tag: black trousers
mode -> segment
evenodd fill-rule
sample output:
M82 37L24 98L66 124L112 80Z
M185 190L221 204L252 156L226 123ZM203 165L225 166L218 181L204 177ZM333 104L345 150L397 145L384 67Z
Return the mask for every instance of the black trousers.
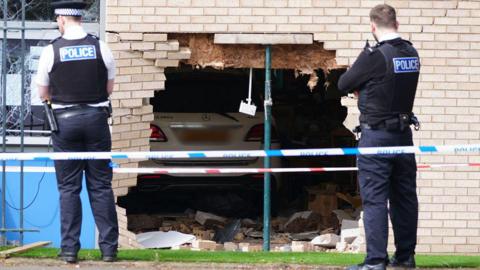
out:
M388 259L387 249L388 237L388 213L392 223L396 250L395 255L398 260L406 260L410 254L414 254L416 245L418 216L418 201L416 191L416 163L414 154L400 154L396 155L362 155L358 157L360 191L363 202L364 214L363 218L366 236L367 251L366 264L377 264ZM402 146L408 146L413 145L411 129L395 132L380 130L366 130L362 130L359 147Z
M55 166L58 188L60 195L61 232L61 246L62 252L70 252L77 253L81 247L79 241L82 219L82 210L80 196L83 175L85 172L86 186L96 225L99 232L99 247L104 255L111 255L116 253L118 244L118 224L113 193L111 185L112 177L112 169L108 160L64 160L55 162ZM111 138L108 125L106 112L95 108L83 108L79 110L67 109L66 112L74 114L67 117L61 117L58 112L57 120L59 131L52 134L54 152L111 151Z

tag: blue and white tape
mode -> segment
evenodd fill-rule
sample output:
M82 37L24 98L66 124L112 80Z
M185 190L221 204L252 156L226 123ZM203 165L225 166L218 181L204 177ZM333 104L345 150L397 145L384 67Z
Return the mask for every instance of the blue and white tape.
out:
M110 159L194 159L217 158L238 158L271 157L302 157L325 156L360 155L381 155L404 154L415 154L450 153L457 154L480 153L480 144L473 144L469 145L454 145L432 146L408 146L386 147L346 148L297 149L277 150L270 150L268 151L258 150L209 151L163 151L141 152L68 152L46 153L0 153L0 160L37 160L41 161L50 160L87 160Z
M310 172L315 173L336 172L341 171L346 172L353 171L357 171L358 167L323 167L301 168L220 168L204 168L200 167L188 168L175 167L171 168L120 168L113 168L113 172L117 174L163 174L186 175L194 175L203 174L207 175L218 174L259 174L268 172L273 173L289 173ZM480 167L480 163L460 163L456 164L418 164L416 169L423 170L436 168L457 167ZM55 171L54 167L50 167L24 167L22 172L29 173L54 173ZM5 172L21 172L22 168L19 166L5 166Z

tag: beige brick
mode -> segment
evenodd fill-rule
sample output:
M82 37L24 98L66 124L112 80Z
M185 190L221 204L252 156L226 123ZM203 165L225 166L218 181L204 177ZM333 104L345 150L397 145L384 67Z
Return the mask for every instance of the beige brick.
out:
M416 252L419 253L429 253L430 251L430 245L417 245L416 248Z
M410 23L414 25L429 25L433 24L434 17L413 17L410 19Z
M159 81L165 81L166 79L166 77L164 73L163 74L163 70L162 72L154 74L154 80Z
M462 244L466 244L467 242L466 237L463 237L458 236L454 237L444 237L443 239L443 243L446 244L455 244L459 245Z
M141 119L142 118L138 116L128 115L126 116L121 117L121 123L124 124L134 123L140 121Z
M128 58L132 59L137 58L141 58L142 54L141 52L125 51L120 51L119 54L118 58L121 59L128 59ZM128 46L128 51L130 48L130 46Z
M320 16L316 17L313 17L313 23L318 24L335 24L337 21L337 17L331 16Z
M155 62L155 66L164 67L177 67L179 63L179 60L163 59L157 59Z
M441 244L442 242L442 237L437 237L425 236L421 236L419 237L418 238L418 243L421 244Z
M480 250L479 245L456 245L455 248L455 252L461 253L465 253L478 254L479 250Z
M181 27L177 24L155 24L154 27L154 31L159 32L178 32L180 28Z
M130 140L123 140L119 141L112 141L112 148L115 149L127 147L131 146L130 145Z
M121 91L114 91L111 96L112 99L126 99L131 97L131 96L130 92L123 91L119 92Z
M131 59L132 66L137 67L146 66L150 66L154 64L152 60L147 59L143 59L142 58L138 59Z
M134 28L133 26L131 32L154 32L155 30L155 24L147 23L139 23L134 25L136 26Z
M208 8L204 10L204 15L227 15L228 13L228 9L226 8L221 8L215 7L217 8Z
M337 2L333 1L317 0L313 0L312 2L312 6L315 7L335 7ZM274 0L269 0L272 1L276 1Z
M130 43L127 43L124 42L120 43L114 43L109 44L109 48L113 51L119 51L126 50L130 50Z
M142 106L142 99L130 99L126 100L120 100L120 104L122 107L126 107L129 108Z
M121 83L123 84L119 84L119 90L121 91L125 91L140 90L142 86L142 84L140 83Z
M437 245L431 245L431 252L436 253L450 253L454 252L455 248L455 246L450 244L450 245L443 244L439 244Z
M142 19L143 23L166 23L166 17L156 15L152 16L150 16L144 15L146 16L142 16Z
M142 68L142 73L145 74L155 73L155 74L159 72L163 72L162 70L163 68L155 66L145 66L143 67Z
M131 145L134 146L138 146L149 145L149 138L140 138L142 139L137 139L131 140ZM127 186L132 186L136 185L136 178L134 183L128 183L128 185L124 185ZM121 182L120 181L120 186L124 186Z
M132 42L131 45L131 49L133 50L144 51L151 50L155 49L155 43L151 42Z
M109 7L108 10L108 14L126 15L129 15L130 13L130 8L126 7Z
M147 89L160 90L165 88L165 82L163 81L154 81L152 82L144 82L142 86L143 89Z
M171 40L165 43L156 43L156 45L155 49L161 51L178 51L179 49L179 42L174 40Z
M314 36L314 40L322 42L324 41L333 40L337 40L337 34L335 33L315 33Z
M130 67L132 62L131 59L120 59L116 61L116 67Z
M196 16L205 14L204 13L204 9L202 8L194 8L191 7L187 8L180 8L179 13L181 15L191 15L189 16L198 15Z
M143 34L143 40L147 42L166 42L168 37L167 34L153 33L148 33Z
M340 35L338 37L338 40L357 40L361 39L361 34L359 33L350 33L346 34ZM358 55L358 52L357 53Z
M106 42L109 43L115 43L120 41L120 36L117 34L111 33L107 33L106 36Z
M145 130L149 129L149 123L136 123L131 125L131 130ZM137 107L139 107L138 105Z
M240 5L240 4L239 0L216 0L216 6L219 7L239 7Z
M148 59L154 59L167 58L167 51L160 51L154 50L156 51L145 51L143 54L143 58Z
M480 24L480 18L459 18L458 20L458 24L463 25L474 25L476 26ZM454 24L456 23L451 23Z
M215 16L192 16L191 18L191 22L194 23L214 23L215 21Z
M445 228L432 228L431 230L431 234L434 236L439 236L443 237L450 236L455 236L455 229Z
M154 93L154 90L145 90L141 91L136 91L132 93L132 98L148 98L153 97Z
M254 24L252 27L252 31L255 32L263 32L261 33L268 32L275 32L277 28L276 29L276 25L262 24Z
M140 115L149 114L153 112L153 106L151 105L146 105L148 106L143 106L140 108L135 108L132 110L132 114L135 115Z
M155 9L152 7L134 7L136 8L131 8L131 14L138 15L146 15L153 14L155 13Z
M187 47L183 47L177 52L168 52L168 59L177 60L185 59L189 59L191 56L191 50Z
M120 23L131 23L129 24L137 23L141 23L142 21L142 16L134 15L120 15L118 16L117 16L119 24Z
M209 25L204 25L204 30L207 32L226 32L228 28L228 25L226 24L207 24Z
M453 228L467 228L467 221L463 220L445 220L444 222L444 226L446 227Z
M442 228L443 226L443 222L439 220L419 220L419 227L426 228Z
M127 132L121 133L121 138L122 140L138 138L140 136L140 132L138 131L133 131L131 132Z
M122 68L119 68L118 74L120 75L129 74L140 74L142 72L141 67L126 67Z

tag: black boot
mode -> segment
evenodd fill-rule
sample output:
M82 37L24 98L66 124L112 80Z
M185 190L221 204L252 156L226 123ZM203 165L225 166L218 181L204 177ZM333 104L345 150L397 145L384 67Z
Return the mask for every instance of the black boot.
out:
M77 253L71 252L60 252L58 255L59 258L67 263L72 264L78 263L77 262Z
M102 261L107 262L113 262L117 261L117 257L116 253L112 254L102 254Z
M347 266L346 270L386 270L386 264L382 262L383 263L375 264L365 264L365 263L348 267Z
M390 259L389 264L390 267L399 268L416 268L416 264L415 260L414 255L410 255L407 259L403 261L397 260L396 256L395 255Z

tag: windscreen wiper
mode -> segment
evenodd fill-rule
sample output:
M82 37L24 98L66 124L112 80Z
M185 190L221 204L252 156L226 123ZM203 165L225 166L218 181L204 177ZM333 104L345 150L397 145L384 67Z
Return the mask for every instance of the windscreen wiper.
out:
M238 122L240 121L236 118L226 113L219 112L215 112L215 114L217 114L221 116L225 117L232 120L236 122Z

